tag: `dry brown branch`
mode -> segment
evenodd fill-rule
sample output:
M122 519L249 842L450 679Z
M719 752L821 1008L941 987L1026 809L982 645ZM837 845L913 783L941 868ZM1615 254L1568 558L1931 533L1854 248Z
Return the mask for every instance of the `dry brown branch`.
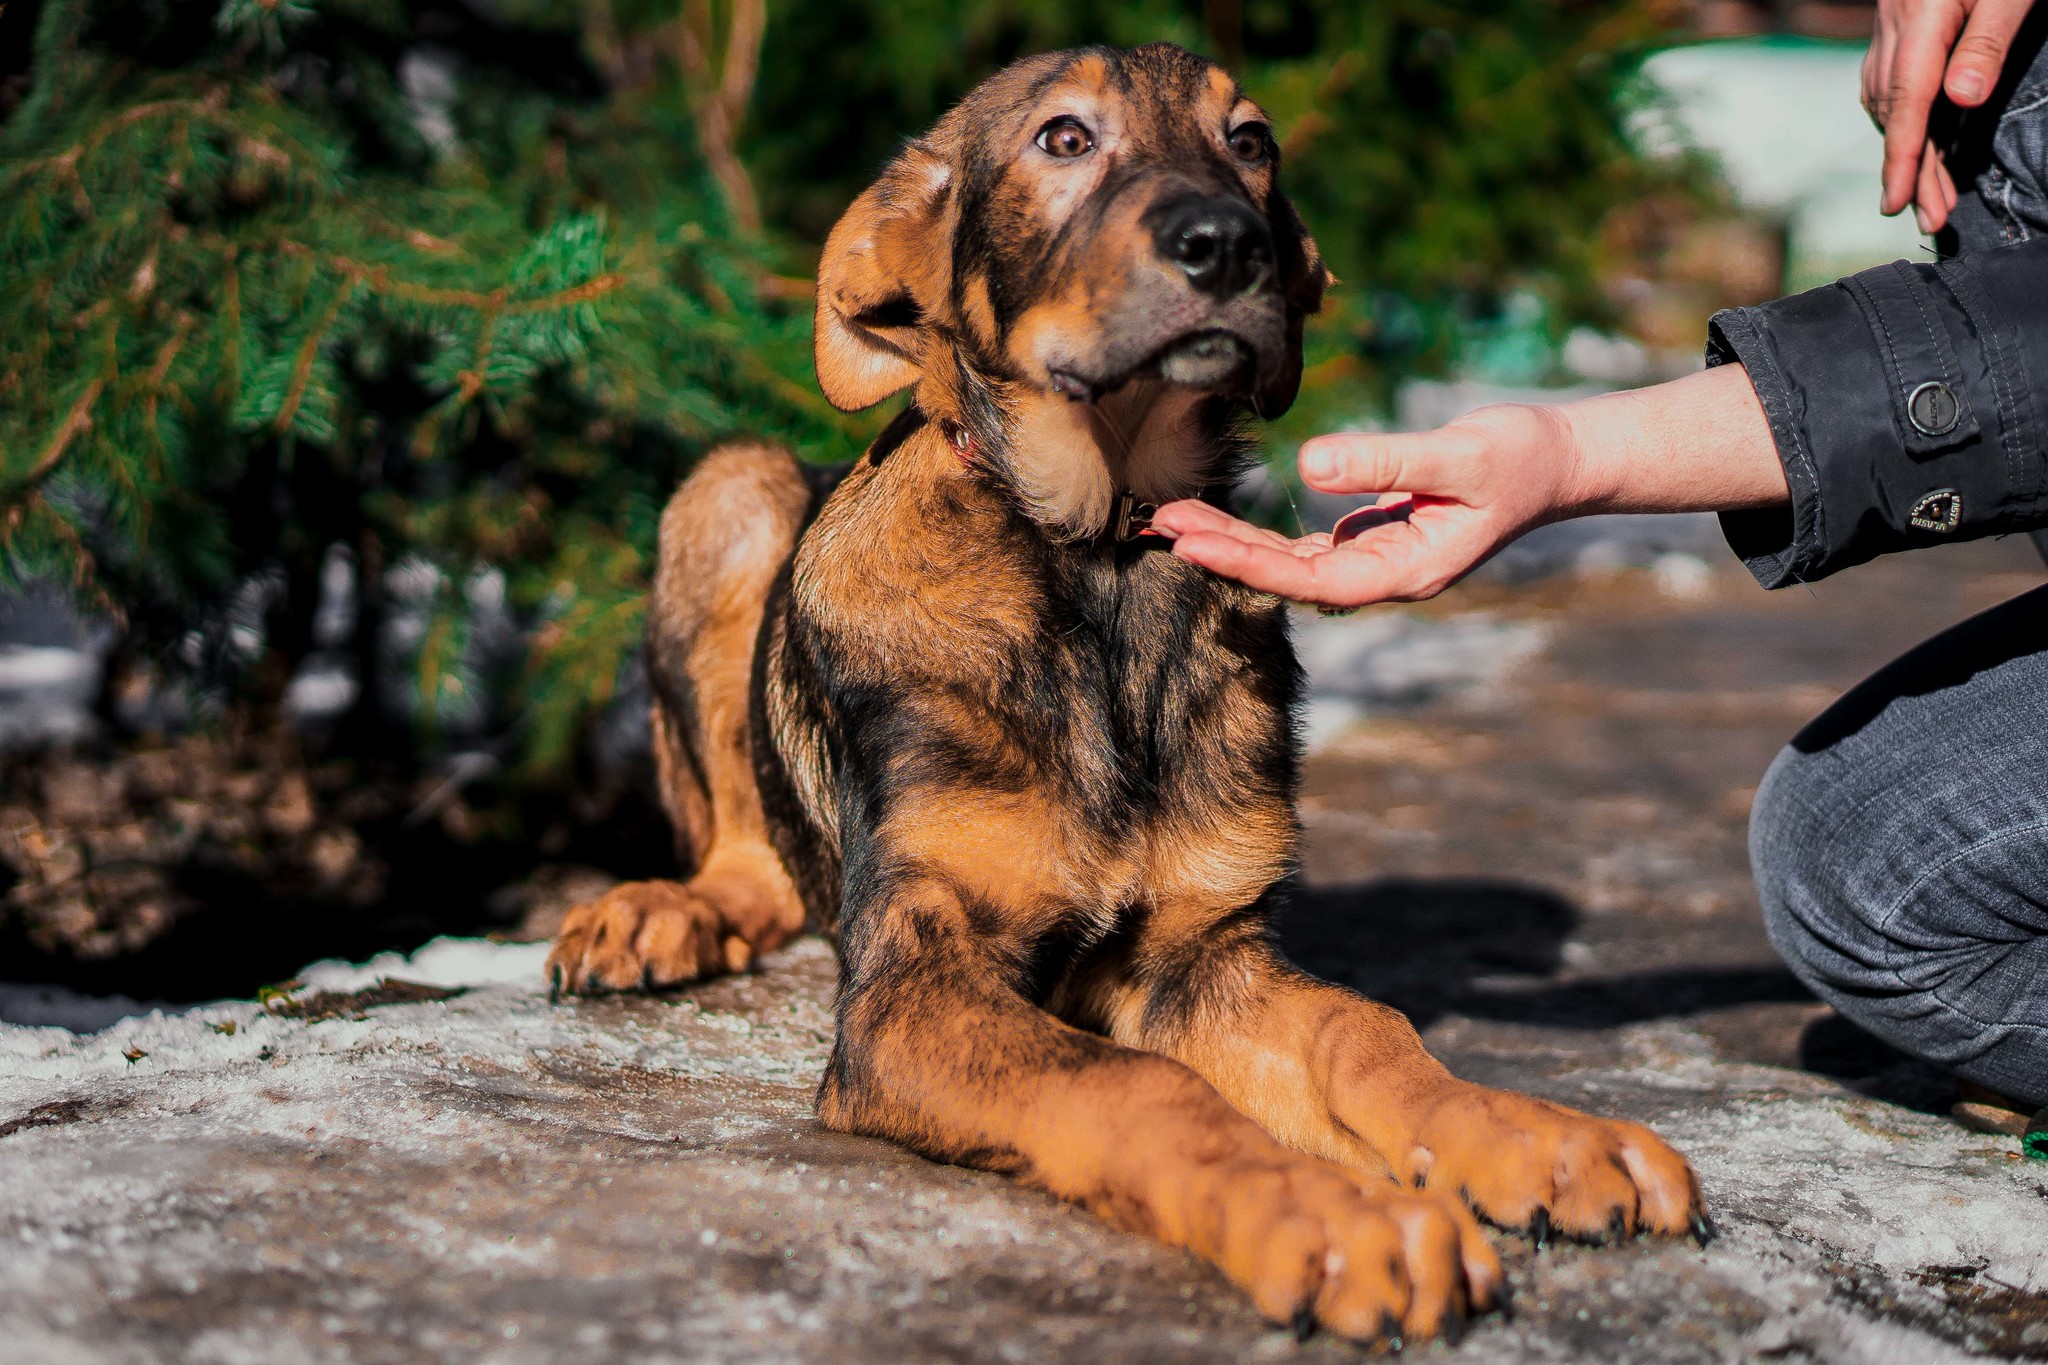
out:
M766 28L766 0L735 0L727 38L723 77L720 84L720 95L730 126L736 134L742 124L758 75L760 55Z
M757 194L736 148L738 132L755 83L766 22L765 0L731 0L723 44L719 44L713 0L685 0L681 22L677 27L677 58L698 130L701 149L726 198L735 224L746 232L758 231L761 225Z
M766 274L759 280L759 293L764 300L809 302L815 298L816 284L814 278Z
M586 0L583 10L585 47L592 61L604 75L609 88L614 92L645 89L653 83L660 60L659 47L667 45L663 39L647 31L625 34L620 30L610 0Z

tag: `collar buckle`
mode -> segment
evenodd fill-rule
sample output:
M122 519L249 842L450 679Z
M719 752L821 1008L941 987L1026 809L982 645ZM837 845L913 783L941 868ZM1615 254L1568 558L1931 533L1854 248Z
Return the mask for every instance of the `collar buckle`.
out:
M1122 491L1117 498L1111 523L1112 537L1117 544L1127 543L1143 535L1152 534L1151 527L1152 519L1158 509L1156 503L1139 500L1134 492Z

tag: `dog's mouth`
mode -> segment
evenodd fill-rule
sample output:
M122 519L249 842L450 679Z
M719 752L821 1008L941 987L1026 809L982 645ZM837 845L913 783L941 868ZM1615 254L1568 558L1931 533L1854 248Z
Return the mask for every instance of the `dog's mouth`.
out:
M1137 364L1109 377L1091 378L1060 367L1048 370L1052 388L1074 402L1095 402L1137 379L1150 378L1201 392L1243 396L1252 392L1259 368L1254 347L1233 332L1210 328L1185 335L1166 343Z
M1149 367L1168 383L1213 392L1248 391L1257 367L1256 358L1250 346L1235 334L1213 330L1196 333L1169 344L1152 358Z

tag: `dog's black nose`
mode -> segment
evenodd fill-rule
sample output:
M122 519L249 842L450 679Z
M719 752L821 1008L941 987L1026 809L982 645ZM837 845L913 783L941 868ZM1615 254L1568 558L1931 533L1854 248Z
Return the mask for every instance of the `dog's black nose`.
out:
M1262 217L1241 201L1228 198L1190 197L1170 205L1155 218L1154 240L1161 255L1182 270L1197 289L1218 298L1230 298L1258 286L1273 274L1274 250L1270 229Z

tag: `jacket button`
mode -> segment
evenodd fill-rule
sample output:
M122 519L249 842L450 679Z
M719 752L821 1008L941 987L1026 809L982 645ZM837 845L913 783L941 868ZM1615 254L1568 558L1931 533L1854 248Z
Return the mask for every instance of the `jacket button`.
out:
M1937 437L1953 431L1961 419L1961 406L1951 387L1940 381L1928 381L1914 388L1908 396L1907 412L1912 425L1924 436Z

